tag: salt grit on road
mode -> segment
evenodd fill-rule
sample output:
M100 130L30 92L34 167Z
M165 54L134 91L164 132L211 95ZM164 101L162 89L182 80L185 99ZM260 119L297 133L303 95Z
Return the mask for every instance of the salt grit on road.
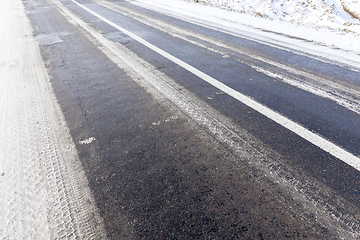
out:
M78 159L75 146L71 139L64 119L51 88L48 75L41 57L38 44L35 40L21 0L0 0L0 169L0 239L106 239L105 232L96 208L80 163Z

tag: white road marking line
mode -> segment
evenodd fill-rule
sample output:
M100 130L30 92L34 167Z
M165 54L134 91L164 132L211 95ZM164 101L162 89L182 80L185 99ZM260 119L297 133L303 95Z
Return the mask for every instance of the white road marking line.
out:
M148 1L145 3L141 0L131 1L131 4L169 16L195 25L217 31L237 37L255 42L275 48L289 52L294 52L298 55L304 56L326 63L333 64L335 61L340 66L344 66L353 71L359 72L359 63L350 58L342 56L343 55L337 53L337 50L332 49L332 53L326 53L318 48L327 48L326 52L330 48L315 44L312 46L308 46L305 54L304 47L296 44L266 37L258 33L248 31L247 28L254 28L250 25L243 24L233 29L223 24L219 27L219 23L216 24L209 22L205 24L200 21L205 18L190 17L192 16L182 14L182 16L178 15L179 12L173 11L169 12L169 9L163 8L158 5L154 5L154 2ZM293 36L284 34L284 36L289 38ZM262 32L263 28L255 28ZM244 35L246 34L251 35L251 37ZM277 34L275 31L273 34Z
M360 158L354 155L316 134L310 131L304 127L288 119L280 114L242 94L195 68L183 61L175 57L141 38L129 31L121 27L74 0L71 1L88 12L137 41L147 47L180 66L215 87L224 92L272 120L306 140L325 151L360 171Z
M228 147L231 152L237 156L237 161L250 165L260 171L262 176L278 186L284 196L291 197L297 206L302 206L302 210L299 210L299 216L314 216L309 219L305 217L310 223L315 218L317 223L321 224L329 229L336 229L336 234L342 239L351 239L354 235L358 235L357 230L360 229L358 222L351 214L345 213L343 208L335 205L331 205L324 199L324 196L337 195L326 191L325 195L317 190L314 192L310 186L320 186L316 183L308 182L297 175L289 172L281 163L277 161L278 157L270 156L268 151L264 149L262 144L258 145L257 139L250 135L243 129L232 123L232 121L219 113L206 104L203 100L199 99L190 92L179 85L173 80L127 48L123 45L105 38L98 29L81 20L81 17L72 12L57 0L53 0L64 17L73 25L81 28L88 39L98 46L103 53L120 68L124 70L133 80L153 96L159 102L168 101L172 103L171 105L165 104L171 108L176 105L176 109L172 109L173 112L182 111L178 114L187 118L189 123L198 125L207 132L212 138ZM337 196L337 202L345 205L347 201L339 196ZM219 90L217 94L226 94ZM338 209L342 209L339 213Z
M253 64L238 58L236 60L245 65L249 66L259 72L280 80L288 84L321 97L329 99L342 106L360 115L360 100L355 96L359 96L359 92L355 89L333 82L298 69L293 68L288 66L242 50L218 41L214 39L209 38L204 35L158 20L149 16L143 17L138 13L129 8L125 8L114 3L99 0L98 4L112 10L130 17L135 20L154 28L156 28L172 36L183 40L218 54L221 54L224 59L230 57L227 52L220 51L192 39L194 38L228 50L245 55L251 58L281 69L282 70L275 73L268 69L262 68ZM290 78L283 74L284 72L299 76ZM308 81L304 79L311 79L311 82Z

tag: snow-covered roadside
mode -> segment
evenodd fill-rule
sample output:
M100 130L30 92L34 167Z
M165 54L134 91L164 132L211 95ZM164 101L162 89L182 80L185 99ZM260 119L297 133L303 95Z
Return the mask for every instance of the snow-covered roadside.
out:
M231 2L240 3L245 1L236 1L228 0L218 1L214 0L214 2L218 2L217 7L209 4L197 3L193 1L183 0L137 0L131 2L157 11L161 11L166 14L173 14L191 22L205 23L206 25L220 29L224 29L232 33L238 34L262 42L278 46L282 46L297 51L310 53L315 56L323 57L337 62L344 63L359 69L360 67L360 25L351 25L351 31L342 25L345 28L331 28L315 24L311 24L310 20L309 24L301 23L290 22L279 19L259 16L262 14L256 14L242 13L231 7L223 8L218 6ZM360 20L352 19L352 21L360 24ZM271 1L274 2L286 2L284 1ZM253 6L256 4L247 4Z
M30 24L25 14L24 7L21 0L6 0L0 2L0 151L0 239L105 239L106 237L83 171L60 108L57 104L49 82L49 77L41 57L38 44L34 39Z
M357 0L294 0L291 1L281 0L274 1L270 0L193 0L193 1L218 7L225 8L230 10L248 14L273 20L277 19L282 21L295 23L297 24L323 28L329 28L341 31L354 31L359 33L360 20L358 16L360 12L360 2Z

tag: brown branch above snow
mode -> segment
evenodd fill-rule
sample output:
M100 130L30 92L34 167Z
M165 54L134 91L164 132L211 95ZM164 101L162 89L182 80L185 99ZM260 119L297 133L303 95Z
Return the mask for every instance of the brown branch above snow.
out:
M341 0L341 4L344 10L353 17L359 20L360 20L360 16L356 13L351 11L350 10L347 5L346 3L345 3Z

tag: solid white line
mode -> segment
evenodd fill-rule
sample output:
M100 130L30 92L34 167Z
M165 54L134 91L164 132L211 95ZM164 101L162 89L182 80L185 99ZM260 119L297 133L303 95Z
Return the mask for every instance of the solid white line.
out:
M176 27L175 25L168 24L162 21L147 16L146 19L140 18L137 12L110 2L104 1L99 1L98 4L112 10L116 11L121 14L124 11L131 14L131 18L147 25L158 29L173 36L186 41L197 46L204 48L215 53L221 54L224 57L228 56L228 52L222 52L191 39L185 36L195 37L199 39L234 52L240 53L252 58L282 69L286 72L300 76L301 80L296 77L289 78L282 74L280 69L276 74L267 69L261 68L258 66L245 62L240 59L235 59L242 63L249 66L255 70L273 78L277 78L286 83L313 94L333 101L339 105L344 107L360 115L360 101L355 99L358 94L359 96L359 91L357 91L331 81L331 82L317 76L311 74L262 57L255 55L234 47L231 47L221 42L218 42L205 36L189 30ZM307 81L304 79L311 79L312 82Z
M296 134L311 143L360 171L360 159L347 151L314 133L265 106L262 105L248 97L227 86L219 81L204 73L181 60L173 56L132 33L100 15L74 0L70 0L88 12L137 41L142 44L192 73L220 90L224 92L260 113Z

